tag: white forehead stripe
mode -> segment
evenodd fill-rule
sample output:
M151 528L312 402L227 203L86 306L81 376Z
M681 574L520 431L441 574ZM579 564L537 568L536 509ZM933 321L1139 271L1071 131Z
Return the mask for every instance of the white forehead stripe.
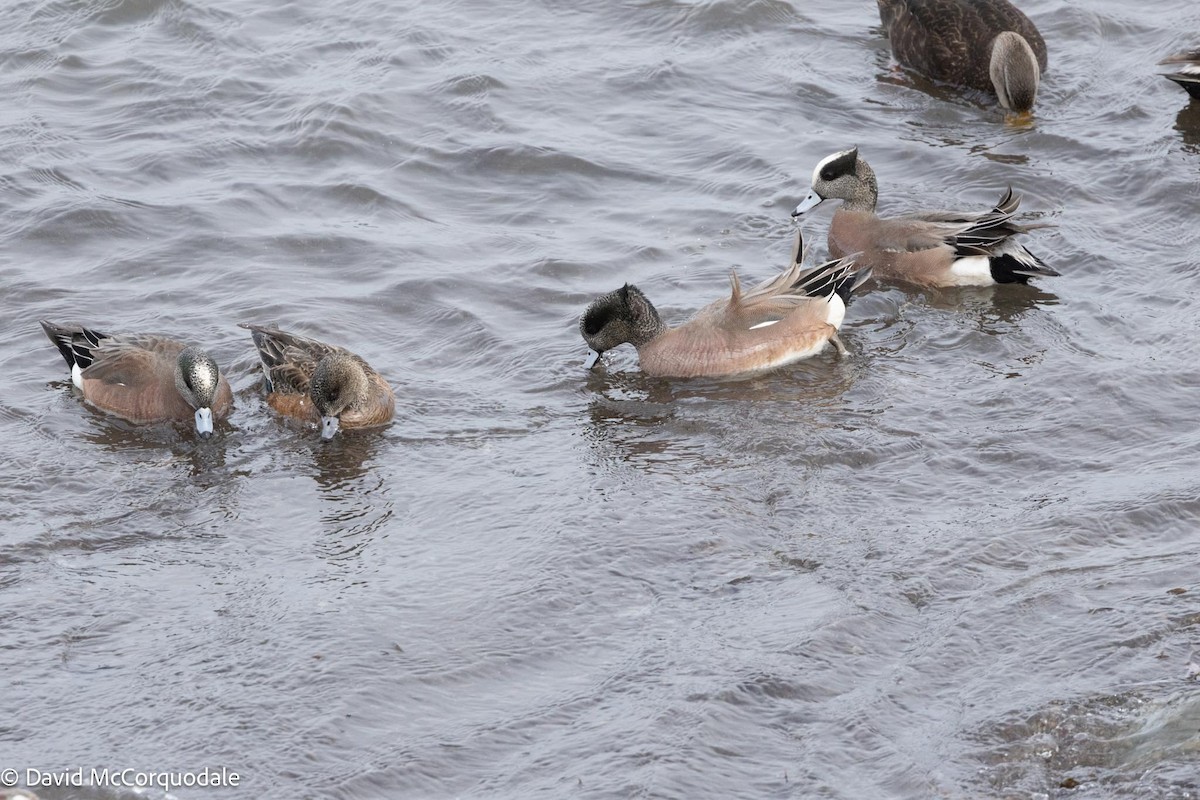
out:
M817 164L813 171L811 185L815 186L819 178L819 174L824 167L831 162L847 155L853 151L853 148L837 152L826 157Z

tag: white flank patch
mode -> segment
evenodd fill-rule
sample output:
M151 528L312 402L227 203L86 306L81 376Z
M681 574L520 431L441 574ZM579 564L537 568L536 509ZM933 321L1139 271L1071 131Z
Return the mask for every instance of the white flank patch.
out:
M836 329L840 329L843 320L846 312L846 307L844 302L838 294L833 293L828 300L828 311L826 321Z
M768 327L777 324L778 320L770 320L751 326L748 330L755 330Z
M951 265L949 285L964 286L980 286L991 285L995 283L991 273L990 258L986 256L975 256L956 259Z
M71 373L72 383L78 388L82 390L83 386L82 371L77 363L72 365Z

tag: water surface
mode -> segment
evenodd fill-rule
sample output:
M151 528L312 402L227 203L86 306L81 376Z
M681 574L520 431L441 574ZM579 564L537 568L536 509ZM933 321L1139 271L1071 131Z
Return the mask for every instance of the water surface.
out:
M1185 1L1021 2L1049 42L1051 66L1032 125L1012 126L988 99L931 85L894 67L872 3L648 0L621 3L188 0L27 0L0 9L0 287L0 456L5 462L0 500L0 768L236 769L241 789L177 790L178 798L730 798L1196 798L1200 792L1200 573L1200 436L1195 421L1200 379L1200 113L1153 65L1162 55L1200 43L1200 10ZM842 336L849 348L755 380L719 383L650 380L625 348L587 375L575 320L592 297L632 281L674 322L726 291L729 268L756 280L784 267L794 229L790 215L820 157L854 144L876 169L883 211L988 208L1009 184L1023 194L1026 220L1053 223L1026 244L1064 275L1028 287L933 292L877 285L851 306ZM237 409L210 442L197 442L185 426L130 426L81 404L39 318L177 335L208 346L234 385ZM393 426L322 445L313 432L274 418L263 401L252 344L237 321L270 322L357 350L399 389ZM831 211L823 207L804 223L818 258ZM86 787L39 793L86 800L133 795Z

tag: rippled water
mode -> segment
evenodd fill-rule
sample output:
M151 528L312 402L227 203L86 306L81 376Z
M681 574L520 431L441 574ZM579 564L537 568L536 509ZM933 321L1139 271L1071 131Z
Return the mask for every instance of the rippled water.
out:
M1048 41L1051 65L1032 126L1013 127L987 99L930 85L894 67L872 2L733 0L588 3L206 0L29 0L0 9L0 288L0 456L5 462L0 500L0 768L180 770L225 766L243 775L241 789L175 791L185 797L1190 798L1200 797L1200 436L1195 419L1200 389L1200 104L1154 73L1159 57L1200 42L1200 13L1193 2L1021 1ZM1026 243L1064 276L1031 286L942 292L876 286L851 306L842 336L849 348L755 380L719 384L648 380L624 349L587 375L575 320L592 296L635 281L672 321L723 293L730 266L756 279L784 266L793 229L790 214L818 158L855 143L878 172L883 210L987 207L1009 183L1023 193L1027 218L1054 224ZM182 426L133 427L81 405L38 318L179 335L207 345L234 383L236 412L201 444ZM264 406L252 345L237 321L267 321L358 350L398 387L396 423L324 445ZM43 798L128 796L96 787L40 790ZM804 223L820 254L830 211Z

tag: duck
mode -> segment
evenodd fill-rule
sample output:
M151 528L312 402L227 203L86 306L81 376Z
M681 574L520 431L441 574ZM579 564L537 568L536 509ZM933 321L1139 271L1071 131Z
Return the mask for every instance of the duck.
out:
M1159 62L1160 65L1169 65L1174 71L1162 75L1183 88L1194 98L1200 98L1200 48L1179 53L1168 57Z
M1015 112L1030 112L1036 100L1041 78L1048 64L1046 43L1033 22L1007 0L877 0L881 21L888 34L893 54L899 62L936 80L994 93L1003 107Z
M829 198L844 201L833 216L828 235L829 254L836 258L855 253L857 262L871 268L877 278L929 287L982 286L1011 283L1027 283L1031 277L1060 275L1013 238L1041 225L1021 225L1012 220L1021 200L1009 187L993 210L981 213L921 213L885 218L876 215L878 191L875 173L854 147L828 156L819 162L813 172L810 192L791 214L798 218Z
M847 352L837 336L851 295L870 275L854 258L839 258L808 269L801 264L802 234L797 234L790 267L748 290L743 290L736 271L731 271L731 296L710 303L681 325L669 327L643 292L631 283L593 300L580 319L579 329L590 351L584 367L591 370L607 351L627 342L636 348L642 372L654 377L675 378L738 378L766 372L815 355L832 342L840 354Z
M257 349L263 371L268 404L281 414L319 425L323 441L332 439L340 429L371 428L385 425L394 417L395 395L389 383L362 358L343 348L268 326L240 322L239 327L249 330Z
M150 423L175 420L192 420L200 438L207 438L214 433L214 421L226 418L233 405L232 391L214 359L201 348L168 337L150 334L107 334L96 329L75 325L64 325L41 320L41 327L67 363L73 384L90 404L110 414L134 423Z

